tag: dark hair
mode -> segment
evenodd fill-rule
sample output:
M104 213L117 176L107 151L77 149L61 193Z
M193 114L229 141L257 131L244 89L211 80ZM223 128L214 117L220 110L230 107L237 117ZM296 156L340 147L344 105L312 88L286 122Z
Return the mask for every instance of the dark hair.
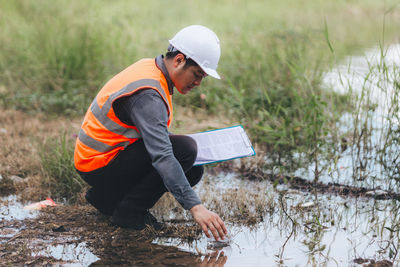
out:
M176 50L172 52L168 51L165 56L166 59L173 59L176 55L180 54L184 55L186 60L185 63L184 67L185 69L191 66L198 66L198 64L190 58L188 58L181 52L177 50Z

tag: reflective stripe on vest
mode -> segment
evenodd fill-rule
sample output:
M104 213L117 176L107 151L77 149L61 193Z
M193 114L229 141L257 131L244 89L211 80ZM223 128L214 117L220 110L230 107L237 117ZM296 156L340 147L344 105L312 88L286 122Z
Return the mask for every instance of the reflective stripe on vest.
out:
M100 108L97 101L97 96L94 100L91 105L91 110L93 114L96 118L105 128L114 133L120 135L124 136L127 138L140 138L140 133L135 130L131 128L126 128L110 119L107 115L111 109L113 101L122 95L127 93L136 91L138 88L147 86L156 87L162 95L162 96L166 101L167 97L159 82L155 80L149 79L142 79L129 84L120 90L110 95L110 96L104 104L102 108ZM89 136L81 129L78 136L79 140L84 144L91 148L100 152L106 152L118 147L125 147L129 145L129 141L123 142L114 146L110 146L94 139ZM170 109L168 101L165 102L168 103L168 110L172 110Z
M91 104L86 114L77 139L74 156L75 167L80 171L85 172L89 172L105 166L122 150L139 139L140 134L135 126L129 125L121 121L117 116L113 108L113 104L116 100L133 94L143 89L149 89L157 91L165 104L168 112L168 119L167 126L169 127L172 121L173 113L171 94L167 78L158 67L154 59L143 59L133 64L115 76L105 84Z
M114 146L110 146L101 142L98 141L89 136L81 129L80 130L78 137L81 142L87 146L91 148L100 152L107 152L118 147L126 147L129 143L129 141L126 141L118 144Z

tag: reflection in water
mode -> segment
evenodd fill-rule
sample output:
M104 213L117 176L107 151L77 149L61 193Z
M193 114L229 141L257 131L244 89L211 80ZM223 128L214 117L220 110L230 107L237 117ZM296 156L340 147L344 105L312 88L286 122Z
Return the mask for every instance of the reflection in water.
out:
M320 175L319 180L326 182L335 182L343 184L352 184L365 187L380 187L381 189L399 192L398 180L400 180L400 152L399 148L400 128L400 44L394 44L385 49L375 48L369 49L361 56L348 57L343 64L324 75L324 85L340 93L351 93L354 106L353 110L349 113L344 114L338 124L339 136L346 136L346 148L336 154L335 160L322 160L317 163L326 167L324 172ZM296 176L313 178L314 164L306 169L297 171Z
M32 256L44 256L53 258L61 261L60 265L67 266L87 266L96 261L100 259L90 251L87 247L85 242L77 244L64 244L52 245L41 251L32 253Z
M17 196L15 195L11 195L9 196L0 198L0 220L22 220L28 218L33 218L37 216L38 212L38 211L33 210L33 211L24 210L22 204L17 201Z
M264 221L255 227L239 226L230 226L229 229L232 239L230 246L216 249L210 247L206 237L189 244L184 244L178 239L155 239L153 243L176 246L185 251L189 251L202 257L202 261L211 259L216 262L220 257L214 257L223 253L223 258L217 262L226 266L345 266L354 265L354 259L392 260L395 265L400 263L397 253L400 244L399 233L400 228L399 223L398 206L396 202L359 199L344 199L340 197L332 196L297 194L287 194L282 196L283 209L277 209L272 216L267 216ZM313 201L315 206L302 209L300 204ZM276 207L280 206L279 196L276 196Z
M224 251L222 249L218 249L200 258L198 266L201 267L220 267L225 266L228 257L224 255Z

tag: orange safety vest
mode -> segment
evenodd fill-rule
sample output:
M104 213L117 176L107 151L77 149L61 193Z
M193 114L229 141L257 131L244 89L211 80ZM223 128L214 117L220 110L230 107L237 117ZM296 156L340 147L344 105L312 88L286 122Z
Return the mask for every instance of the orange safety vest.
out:
M168 117L169 116L167 125L170 126L173 116L172 97L168 87L168 83L166 78L156 64L155 59L142 59L127 68L115 76L109 81L105 85L100 91L90 106L84 118L75 146L74 161L76 169L82 172L89 172L105 166L121 151L131 144L138 140L140 134L137 128L126 124L120 121L116 115L113 108L113 102L119 98L131 95L142 89L153 89L157 91L167 106Z

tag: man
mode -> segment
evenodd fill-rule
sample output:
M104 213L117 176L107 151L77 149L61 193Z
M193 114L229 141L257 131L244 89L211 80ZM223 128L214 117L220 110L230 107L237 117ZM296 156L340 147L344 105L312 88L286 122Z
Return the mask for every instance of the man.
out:
M169 42L168 52L153 59L143 59L130 66L112 78L99 92L86 113L76 144L74 157L75 167L83 179L92 186L86 194L87 201L104 214L112 216L112 222L118 226L141 230L148 225L160 230L161 225L148 211L166 191L171 192L175 198L185 209L190 211L194 219L202 228L206 235L210 238L209 229L216 240L223 239L227 232L225 225L218 215L206 209L191 187L198 183L203 174L203 166L193 166L197 153L196 142L188 136L170 134L168 130L173 116L172 96L174 86L182 94L186 94L201 83L203 78L208 75L220 79L216 70L220 55L219 41L214 32L204 26L192 25L181 30Z

